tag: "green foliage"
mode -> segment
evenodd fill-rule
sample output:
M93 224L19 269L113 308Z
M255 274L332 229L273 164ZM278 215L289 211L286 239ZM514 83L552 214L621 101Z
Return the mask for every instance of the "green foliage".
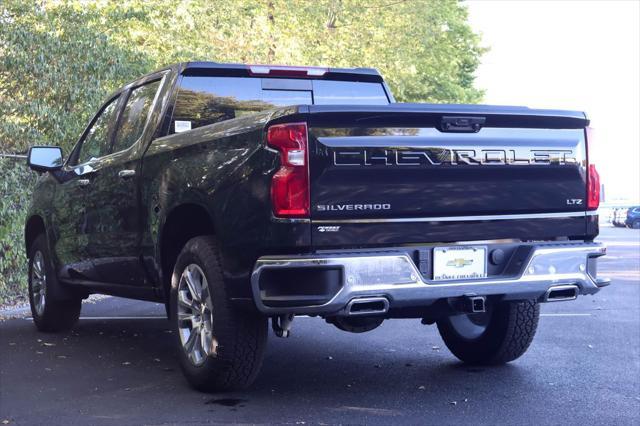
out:
M92 114L109 93L125 82L151 70L173 62L192 60L210 60L223 62L300 64L353 67L377 67L387 79L399 102L478 102L483 93L473 87L473 75L483 50L467 22L467 12L462 4L453 0L419 0L405 1L383 0L260 0L212 1L130 0L118 2L90 1L59 1L27 2L20 0L5 0L0 7L0 117L0 139L3 151L23 151L32 144L58 144L68 151Z
M35 175L27 171L23 164L10 160L0 160L0 304L17 296L25 294L24 290L26 286L26 259L24 249L23 229L26 211L29 201L28 191L25 189L31 187L35 180Z
M0 139L3 151L24 151L29 145L40 144L62 145L68 152L88 120L109 92L116 89L118 85L136 75L145 73L153 64L138 53L125 47L124 37L118 31L138 19L139 15L131 11L93 5L82 7L73 3L46 3L42 6L34 2L10 1L0 7L0 117Z
M42 0L34 3L21 0L3 0L0 6L0 153L24 152L32 145L60 145L67 154L90 118L109 93L126 82L152 70L177 61L200 60L246 63L266 63L379 68L399 102L479 102L483 92L473 87L474 73L484 50L468 24L466 6L455 0L186 0L178 2L171 0ZM22 235L21 209L25 206L24 194L31 182L18 166L2 171L0 184L5 192L11 187L11 195L0 205L1 242L6 249L0 268L0 289L21 268L16 245Z

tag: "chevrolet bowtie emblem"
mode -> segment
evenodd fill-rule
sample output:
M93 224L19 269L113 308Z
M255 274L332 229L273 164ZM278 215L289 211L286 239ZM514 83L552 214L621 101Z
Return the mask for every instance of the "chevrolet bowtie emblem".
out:
M473 264L473 260L461 258L456 258L458 259L451 260L447 262L447 266L453 266L451 267L461 268L465 266Z

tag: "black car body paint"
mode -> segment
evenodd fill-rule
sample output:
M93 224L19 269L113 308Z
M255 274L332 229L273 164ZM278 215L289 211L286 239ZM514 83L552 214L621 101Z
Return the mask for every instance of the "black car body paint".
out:
M252 308L250 278L259 256L313 254L319 250L403 247L421 244L484 240L592 240L598 233L597 216L585 214L585 206L568 200L586 200L586 155L584 128L589 124L583 113L510 107L408 104L368 105L288 105L242 115L175 134L173 120L181 79L187 76L252 77L245 66L188 62L160 70L121 88L118 111L122 111L130 90L148 82L161 81L142 136L125 151L108 153L86 164L75 164L81 143L71 153L63 169L41 175L35 187L25 232L27 247L42 222L61 282L82 290L149 300L166 301L167 257L174 254L162 244L177 236L167 234L166 224L176 212L189 211L204 215L220 243L224 273L232 297ZM273 217L270 196L271 179L279 166L279 154L265 145L266 129L272 124L306 122L309 130L310 217L306 219L285 219ZM370 69L329 70L320 80L380 85L387 99L393 99L378 73ZM482 127L472 132L447 132L441 128L444 117L481 117ZM284 83L289 90L308 90L299 85L283 82L297 77L269 77L261 86L265 91ZM180 216L186 228L193 226L188 216ZM109 132L111 140L119 122L114 122Z

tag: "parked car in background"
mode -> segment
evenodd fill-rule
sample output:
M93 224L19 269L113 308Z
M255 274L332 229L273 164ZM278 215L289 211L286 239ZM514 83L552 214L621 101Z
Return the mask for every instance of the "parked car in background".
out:
M640 229L640 206L636 206L628 209L627 211L624 224L628 227L634 229Z
M612 220L612 224L616 227L624 227L626 226L627 208L618 208L614 209Z

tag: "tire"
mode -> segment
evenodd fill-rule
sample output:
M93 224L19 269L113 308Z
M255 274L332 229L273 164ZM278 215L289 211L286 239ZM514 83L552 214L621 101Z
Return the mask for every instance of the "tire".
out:
M631 225L630 228L635 229L640 229L640 220L634 220Z
M438 330L448 349L458 358L465 363L480 365L499 365L515 360L524 354L533 340L538 324L540 312L539 304L534 301L523 301L519 302L503 302L493 305L487 304L487 312L480 314L465 314L453 316L437 321Z
M257 376L261 367L267 339L267 318L262 316L257 312L245 311L233 306L228 297L221 268L219 253L215 239L209 236L201 236L189 240L177 258L172 277L170 299L171 322L176 339L177 350L182 370L191 386L203 392L225 391L243 389L251 385Z
M41 235L35 239L30 250L28 268L28 292L33 321L38 330L44 332L57 332L70 330L75 325L79 318L81 309L82 297L68 297L61 300L58 295L59 283L55 272L45 236Z

